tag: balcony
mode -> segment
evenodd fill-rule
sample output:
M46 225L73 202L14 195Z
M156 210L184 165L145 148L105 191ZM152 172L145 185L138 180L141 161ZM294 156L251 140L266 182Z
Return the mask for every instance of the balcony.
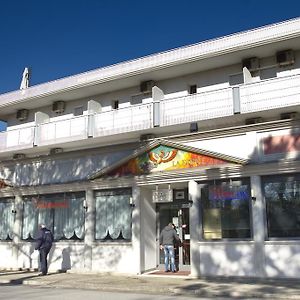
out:
M161 102L160 109L161 122L161 126L166 126L185 123L194 122L202 120L212 119L221 117L230 116L233 114L233 104L232 87L224 89L208 92L190 95L178 98L165 100Z
M249 113L292 106L299 105L300 103L300 75L296 75L279 78L275 78L254 83L243 85L240 86L240 101L241 113Z
M234 113L240 113L240 116L267 110L275 115L277 109L288 108L300 104L300 75L294 75L280 78L275 78L253 83L195 94L175 98L160 100L154 98L152 103L142 104L105 112L95 112L90 110L88 114L57 121L50 121L39 124L0 133L0 153L10 152L25 149L30 149L34 146L48 146L53 147L57 144L62 148L64 143L81 143L89 138L89 142L93 141L98 144L101 138L102 144L105 138L112 140L126 140L130 133L136 137L145 132L161 132L169 126L185 126L189 123L215 119L234 117ZM177 131L173 127L172 132ZM119 134L123 134L121 139Z
M4 152L9 151L26 149L31 148L33 147L34 139L34 133L35 129L36 128L33 126L22 128L10 130L4 132L0 132L0 152Z
M40 146L49 145L74 141L86 139L88 136L88 116L79 116L64 120L55 121L55 122L44 123L37 126L36 145Z
M152 127L153 111L153 106L151 102L150 104L146 104L131 106L130 107L101 113L94 114L93 116L92 136L95 137L111 135L136 131L148 129Z

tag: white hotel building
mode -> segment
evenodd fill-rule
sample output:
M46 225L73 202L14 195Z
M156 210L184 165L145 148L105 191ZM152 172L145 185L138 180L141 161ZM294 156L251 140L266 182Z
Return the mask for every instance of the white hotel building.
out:
M178 269L189 271L192 276L300 277L300 17L288 21L251 30L144 57L0 95L0 119L7 123L6 131L0 132L0 268L37 268L38 264L33 245L38 223L45 222L54 233L55 242L50 253L50 271L61 270L139 274L162 268L162 254L159 249L158 238L161 229L170 221L174 223L183 242L177 253Z

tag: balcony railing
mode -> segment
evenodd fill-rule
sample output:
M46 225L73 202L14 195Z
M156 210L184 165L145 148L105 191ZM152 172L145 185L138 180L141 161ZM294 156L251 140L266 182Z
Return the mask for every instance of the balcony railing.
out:
M233 107L232 88L227 88L203 93L194 94L182 97L171 99L167 99L161 102L160 108L161 122L161 126L165 126L210 119L221 117L229 116L233 114Z
M33 147L35 126L31 126L29 127L22 128L10 130L4 132L0 132L0 152L4 152L6 151L24 149Z
M247 113L279 108L291 106L300 104L300 75L291 76L280 78L276 78L262 81L255 83L248 84L240 86L240 99L241 113Z
M44 123L37 126L37 145L46 145L79 140L84 139L88 137L88 115L79 116L68 119L56 121L54 122Z
M150 129L154 126L160 126L160 127L193 122L223 117L227 117L231 116L235 113L249 113L298 105L300 105L300 74L286 77L270 79L254 83L234 87L234 91L231 87L227 88L154 102L146 104L142 104L111 111L73 117L68 119L43 123L39 125L0 132L0 152L11 151L30 148L34 145L39 146L83 140L89 137L99 137L124 133Z
M104 136L135 131L147 129L152 127L153 111L153 104L151 103L149 104L145 104L132 106L116 110L100 113L93 115L93 120L94 124L93 129L93 136L95 137Z

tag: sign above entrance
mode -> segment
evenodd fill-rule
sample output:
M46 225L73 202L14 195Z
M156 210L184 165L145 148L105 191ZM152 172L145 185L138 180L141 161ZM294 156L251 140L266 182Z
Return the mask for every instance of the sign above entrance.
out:
M173 190L171 189L162 189L158 190L159 189L152 191L152 201L155 203L159 203L172 202L173 200Z
M201 154L189 152L177 149L167 146L163 145L159 145L151 150L142 154L137 157L133 158L123 165L107 174L110 176L140 175L144 174L148 174L156 172L167 171L192 168L204 166L214 165L218 165L226 163L226 161L216 158Z
M152 142L136 151L130 156L120 161L89 176L89 179L95 179L103 175L111 177L134 176L145 175L160 172L197 168L202 167L207 168L230 164L244 164L248 161L239 158L233 157L215 152L204 150L165 140L157 140Z

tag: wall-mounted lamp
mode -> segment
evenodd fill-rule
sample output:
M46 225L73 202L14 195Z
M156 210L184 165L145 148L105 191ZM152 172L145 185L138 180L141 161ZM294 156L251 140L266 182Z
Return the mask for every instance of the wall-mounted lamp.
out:
M13 204L11 212L12 214L16 214L17 212L15 205L16 204Z
M131 207L135 207L135 204L132 197L129 198L129 203Z
M87 202L85 199L83 202L83 207L86 212L87 212L88 208Z
M251 189L251 197L252 201L256 201L256 197L255 193L253 189Z

